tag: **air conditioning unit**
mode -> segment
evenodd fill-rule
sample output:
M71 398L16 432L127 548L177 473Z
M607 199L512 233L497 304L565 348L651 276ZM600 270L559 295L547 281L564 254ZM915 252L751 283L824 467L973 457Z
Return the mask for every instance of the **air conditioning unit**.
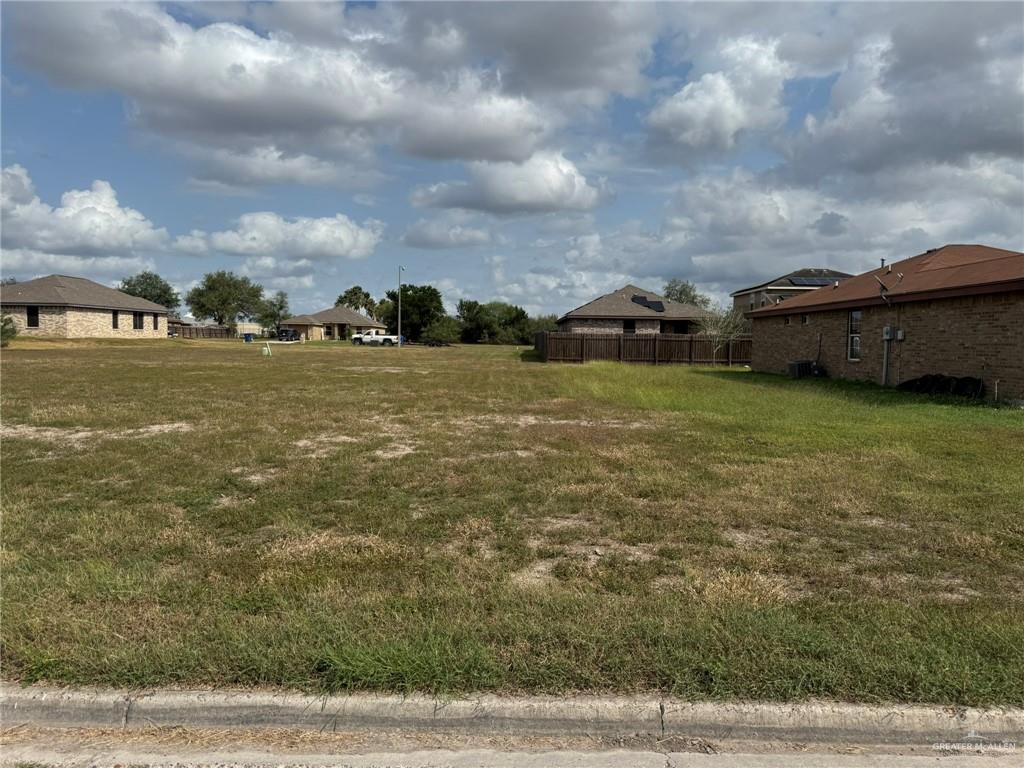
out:
M797 379L812 375L813 361L809 360L800 360L798 361L791 361L788 365L788 371L790 378Z

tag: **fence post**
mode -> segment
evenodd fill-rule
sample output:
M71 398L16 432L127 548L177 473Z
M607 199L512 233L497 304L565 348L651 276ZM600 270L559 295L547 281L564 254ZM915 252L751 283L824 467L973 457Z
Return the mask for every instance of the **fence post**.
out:
M733 341L729 340L727 349L728 361L728 366L730 367L732 366L733 352Z
M688 361L690 365L694 365L694 337L695 336L691 335L689 341L689 359Z
M659 361L659 340L660 334L655 333L654 336L654 365L657 366Z
M618 340L618 356L619 362L623 362L623 349L624 333L619 335Z

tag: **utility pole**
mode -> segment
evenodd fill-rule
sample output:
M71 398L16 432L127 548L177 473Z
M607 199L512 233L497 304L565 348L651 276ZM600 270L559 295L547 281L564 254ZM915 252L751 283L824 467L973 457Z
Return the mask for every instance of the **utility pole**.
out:
M402 297L402 272L405 270L403 266L399 265L398 270L398 300L397 319L398 343L399 349L402 345L402 315L401 311Z

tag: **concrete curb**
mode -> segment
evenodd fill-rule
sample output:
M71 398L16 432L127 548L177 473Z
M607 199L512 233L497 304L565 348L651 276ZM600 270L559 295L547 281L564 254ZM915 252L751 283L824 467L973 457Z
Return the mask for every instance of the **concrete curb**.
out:
M685 702L652 698L583 696L516 698L484 695L448 700L419 696L358 695L331 696L235 691L167 691L145 692L67 689L1 684L0 720L5 728L23 724L47 727L88 727L121 728L171 726L198 728L295 728L320 731L375 730L437 731L528 735L679 736L691 738L873 744L931 744L937 742L960 742L974 734L991 742L1024 742L1024 709L974 709L915 706L869 706L823 702L798 704Z

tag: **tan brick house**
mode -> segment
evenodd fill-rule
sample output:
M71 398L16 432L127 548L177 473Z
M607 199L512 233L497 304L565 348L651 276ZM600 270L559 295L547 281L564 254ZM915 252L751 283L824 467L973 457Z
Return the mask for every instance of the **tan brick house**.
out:
M753 345L752 368L757 371L785 374L791 361L817 360L831 377L894 385L929 374L982 379L989 399L1024 400L1024 253L977 245L948 245L845 280L836 287L827 287L751 312Z
M281 328L295 331L300 334L304 341L319 341L325 339L325 331L324 324L310 315L297 315L284 320L281 324Z
M707 315L706 311L696 306L679 303L633 285L628 285L618 290L602 296L567 313L558 320L558 330L562 332L583 333L679 333L684 334L697 332L699 321Z
M326 339L343 340L353 333L363 332L375 329L385 330L385 324L344 306L336 306L311 314L311 318L322 323L324 327L324 335Z
M770 281L732 292L730 296L733 300L734 309L744 312L775 304L790 298L851 277L850 274L826 268L804 268L789 273Z
M168 309L145 299L133 296L84 278L59 275L49 276L0 287L0 311L13 319L19 335L73 338L167 338Z

